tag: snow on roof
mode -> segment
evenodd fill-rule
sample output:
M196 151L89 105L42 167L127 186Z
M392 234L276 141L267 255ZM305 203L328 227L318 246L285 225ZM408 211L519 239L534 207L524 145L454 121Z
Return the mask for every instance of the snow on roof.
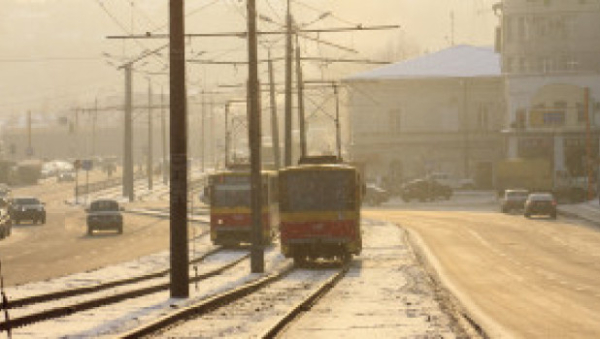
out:
M421 78L470 77L492 77L501 75L500 60L500 54L496 53L492 47L478 47L466 45L458 45L430 54L389 65L378 68L349 77L345 81L376 80L403 79Z

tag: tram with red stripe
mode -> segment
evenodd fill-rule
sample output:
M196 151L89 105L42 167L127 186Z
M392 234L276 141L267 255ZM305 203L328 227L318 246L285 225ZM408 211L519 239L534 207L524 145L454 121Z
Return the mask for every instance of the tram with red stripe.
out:
M246 170L238 171L234 170L217 173L209 176L207 192L209 196L210 212L210 227L211 241L216 245L235 246L244 243L252 243L252 229L251 196L250 192L251 186L250 172ZM263 196L262 213L263 244L269 244L278 230L279 223L277 173L270 171L262 171Z
M299 166L286 168L279 171L280 229L281 250L285 257L293 258L296 264L301 265L308 261L313 261L320 258L344 261L350 260L353 255L359 255L362 249L362 238L360 224L360 209L363 190L363 182L360 171L356 168L347 164L335 163L329 158L319 160L303 160Z

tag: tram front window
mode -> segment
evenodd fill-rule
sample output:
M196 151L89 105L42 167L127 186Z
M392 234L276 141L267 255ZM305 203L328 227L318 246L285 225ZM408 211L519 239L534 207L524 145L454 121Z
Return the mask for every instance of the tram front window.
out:
M286 184L287 190L284 205L282 208L288 211L323 211L350 210L354 208L354 189L351 173L327 172L305 172L303 173L295 173L294 176L289 177Z
M213 195L213 205L216 207L250 207L250 184L246 185L215 185Z

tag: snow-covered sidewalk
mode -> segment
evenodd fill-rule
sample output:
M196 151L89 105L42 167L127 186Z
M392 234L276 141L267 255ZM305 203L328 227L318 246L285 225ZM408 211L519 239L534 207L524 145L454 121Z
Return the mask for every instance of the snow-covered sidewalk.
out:
M367 231L363 240L364 248L362 255L354 259L352 267L346 277L327 295L316 304L310 311L283 333L283 338L453 338L462 336L452 317L441 310L448 305L439 305L440 297L437 293L433 282L418 262L409 244L406 231L390 223L366 220L364 227Z
M572 217L577 217L600 226L600 205L597 199L595 199L587 202L575 204L559 204L558 209L559 213L565 215Z

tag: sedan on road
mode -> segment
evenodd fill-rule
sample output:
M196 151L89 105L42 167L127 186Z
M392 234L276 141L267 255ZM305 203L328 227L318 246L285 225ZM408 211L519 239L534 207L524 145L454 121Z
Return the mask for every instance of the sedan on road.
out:
M117 201L109 199L99 199L101 200L96 200L91 203L89 208L86 209L87 215L87 231L88 235L93 235L94 230L116 230L119 234L123 233L123 217L121 212L123 209Z
M407 183L402 186L401 195L402 201L408 202L413 199L416 199L420 201L434 200L441 198L448 200L452 196L453 192L451 188L436 181L437 180L425 179L417 179Z
M11 218L15 224L19 224L23 220L31 220L34 224L40 221L42 225L46 223L46 211L43 203L38 199L34 197L15 197L12 201L9 207L9 214Z
M529 194L528 190L520 189L507 189L504 193L504 197L502 198L501 207L501 212L505 213L509 213L513 210L518 210L520 211L524 209L524 206Z
M524 216L528 218L533 215L549 215L552 219L556 219L557 215L556 201L554 197L551 193L533 193L528 196L525 205Z

